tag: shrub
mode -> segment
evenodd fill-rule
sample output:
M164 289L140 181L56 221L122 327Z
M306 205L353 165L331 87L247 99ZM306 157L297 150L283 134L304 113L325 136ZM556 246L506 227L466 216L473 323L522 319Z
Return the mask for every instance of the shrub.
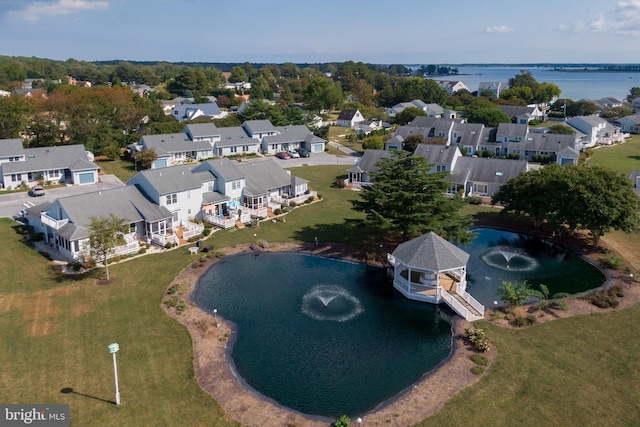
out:
M619 270L623 265L623 261L620 257L615 255L611 255L611 256L601 258L601 262L608 268L615 270Z
M175 245L175 244L171 242L167 242L164 246L165 249L170 249L174 247Z
M140 248L138 252L138 254L142 255L146 253L147 251L147 249L145 248Z
M474 196L470 196L472 197L467 197L467 201L469 204L476 205L481 205L482 203L482 201L480 197Z
M348 427L350 424L350 420L348 416L347 415L343 415L335 421L332 425L334 427Z
M530 127L531 126L536 126L542 123L541 121L537 119L534 119L529 122Z
M182 314L187 308L186 304L182 303L176 305L175 309L177 314Z
M177 286L176 285L169 287L166 293L167 295L171 295L175 294L177 290Z
M617 297L624 296L624 292L621 285L616 285L606 290L599 291L595 291L580 298L588 301L600 308L616 308L619 304Z
M44 233L40 232L39 232L31 235L29 239L30 242L35 242L42 241L44 238Z
M69 268L76 272L80 271L82 268L82 263L78 261L74 261L76 262L68 263L67 265Z
M283 211L279 208L277 208L274 210L274 214L276 215L280 215L282 212Z
M609 288L609 294L618 297L624 297L624 290L621 284L618 284L614 285Z
M292 201L289 203L289 207L293 208L297 206L297 203L293 201Z
M485 369L481 366L476 365L471 368L471 372L475 375L481 375L483 372L484 374Z
M307 198L304 203L308 204L312 202L313 202L314 198L311 196Z
M529 326L535 323L536 319L534 315L529 315L525 317L516 317L512 322L514 326L519 327Z
M488 366L489 362L489 359L485 356L484 355L475 353L470 358L476 365L483 366Z
M477 329L465 328L464 332L467 339L470 344L478 351L484 352L490 349L490 347L484 331L483 329Z

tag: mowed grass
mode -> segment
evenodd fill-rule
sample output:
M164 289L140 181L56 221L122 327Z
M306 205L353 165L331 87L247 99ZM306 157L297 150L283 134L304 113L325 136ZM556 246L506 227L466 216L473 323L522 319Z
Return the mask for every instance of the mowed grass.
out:
M47 260L22 242L9 219L0 222L0 260L0 325L2 329L0 360L2 367L0 401L7 403L70 403L72 425L167 426L236 425L214 400L199 388L193 373L191 340L185 329L166 315L160 306L164 291L178 272L196 259L184 248L134 259L110 267L111 276L117 279L113 285L98 286L95 279L104 273L101 269L87 277L76 279L61 277L51 270ZM487 322L480 322L498 351L496 362L485 377L453 398L442 410L418 425L568 426L633 425L640 419L639 396L640 364L637 360L640 343L636 336L640 305L628 309L555 321L523 330L502 329ZM364 249L373 237L364 229L345 223L345 219L356 218L362 215L352 211L349 201L358 197L358 192L334 188L335 178L346 175L345 166L293 167L291 173L309 180L313 189L323 195L324 201L294 210L286 216L286 222L262 222L259 227L216 232L206 240L219 247L260 240L312 242L316 236L322 241L344 242ZM114 400L113 364L106 345L117 341L121 347L118 359L122 405L118 407L109 402ZM470 206L465 212L479 216L499 215L495 208ZM625 235L612 234L614 239L630 246L636 244ZM72 388L74 393L62 394L62 388Z
M592 155L587 162L589 164L596 164L624 174L626 176L632 169L640 170L640 135L634 135L624 143L609 147L602 147L594 150Z

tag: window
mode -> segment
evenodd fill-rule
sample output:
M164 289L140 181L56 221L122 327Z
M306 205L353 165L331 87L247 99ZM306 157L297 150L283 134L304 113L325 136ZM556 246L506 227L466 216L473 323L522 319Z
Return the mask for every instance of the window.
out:
M488 188L487 184L478 184L474 183L473 186L473 193L486 194L488 193Z
M191 197L190 194L190 190L187 190L187 198L189 199Z
M231 184L232 190L236 190L240 189L240 180L235 180L231 182Z
M447 166L445 165L437 165L436 168L436 172L442 172L447 171Z
M60 174L60 171L58 170L53 170L49 171L49 177L52 178L59 178Z
M174 204L177 203L177 194L171 194L166 196L166 205Z
M247 152L249 151L249 147L247 146L243 146L243 152Z
M11 179L14 183L15 182L21 181L22 177L22 175L20 174L13 174L11 175Z
M208 184L207 182L207 190L210 192L212 192L214 188L214 184L213 182L209 182Z
M237 151L237 147L233 146L235 147L230 147L230 152L232 153L236 153Z

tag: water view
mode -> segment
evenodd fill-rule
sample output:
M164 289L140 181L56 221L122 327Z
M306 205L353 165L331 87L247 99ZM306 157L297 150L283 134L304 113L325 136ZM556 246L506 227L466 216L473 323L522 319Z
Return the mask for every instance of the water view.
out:
M486 228L479 228L474 230L477 236L470 245L462 248L471 255L467 265L467 291L482 304L486 307L492 307L495 300L502 304L497 295L497 290L503 281L528 281L534 289L538 289L538 285L543 284L547 286L551 294L559 292L578 293L601 286L605 280L604 274L598 269L570 251L546 241L529 235L521 234Z
M529 70L538 82L548 82L556 84L562 91L560 97L578 100L583 98L598 99L605 97L613 97L619 100L625 99L631 88L640 86L640 72L623 72L585 71L579 68L562 71L554 70L553 67L534 67L492 66L490 67L458 67L459 72L457 76L432 77L439 80L459 80L465 83L471 92L476 91L480 82L495 81L507 81L523 70Z
M388 281L384 269L308 255L264 253L257 256L252 254L230 257L212 266L200 280L194 293L194 300L204 309L213 311L236 324L236 338L231 355L237 371L251 388L281 405L308 414L329 417L361 415L410 386L449 355L451 348L451 318L449 312L436 306L407 300L394 290Z

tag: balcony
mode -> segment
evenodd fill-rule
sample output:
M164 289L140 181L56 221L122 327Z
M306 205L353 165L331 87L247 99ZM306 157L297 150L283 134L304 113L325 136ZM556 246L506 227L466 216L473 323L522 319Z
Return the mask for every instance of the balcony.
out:
M59 230L62 226L66 225L69 221L68 219L58 220L49 216L44 212L42 212L40 218L40 219L43 224L52 228L55 230Z

